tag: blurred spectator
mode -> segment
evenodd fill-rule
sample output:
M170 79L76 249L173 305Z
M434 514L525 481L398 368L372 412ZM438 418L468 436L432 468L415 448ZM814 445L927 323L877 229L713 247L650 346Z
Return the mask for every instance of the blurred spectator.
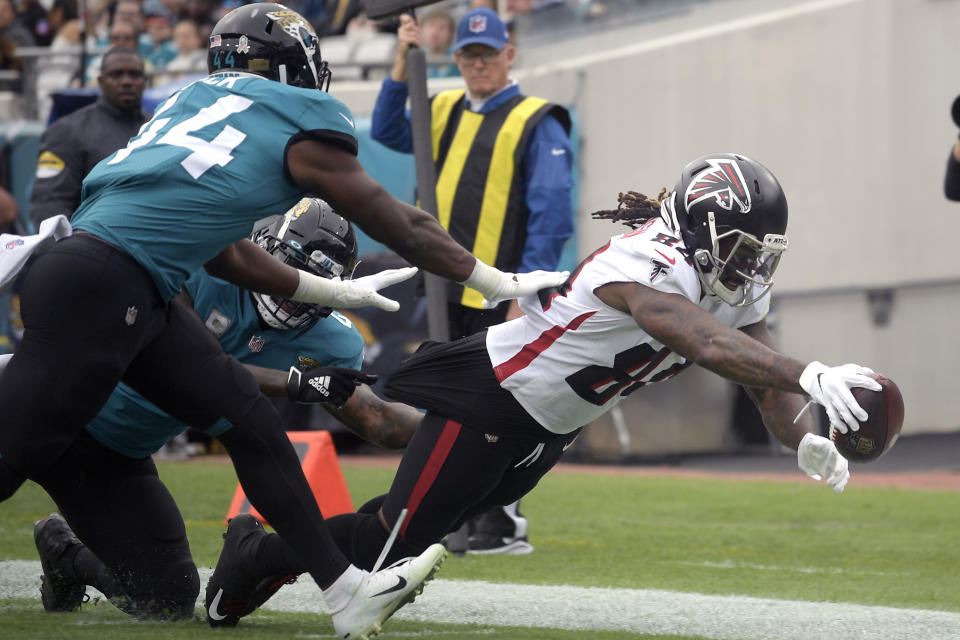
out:
M146 82L142 58L134 49L114 47L104 55L98 82L101 94L96 103L80 109L56 121L45 131L41 143L36 175L30 202L30 217L37 229L44 219L60 214L70 217L80 202L82 180L100 160L126 145L149 117L141 108L141 101Z
M350 23L359 16L363 16L364 7L362 0L325 0L323 14L312 21L319 36L322 37L345 34Z
M451 14L443 8L434 8L426 13L421 19L421 32L424 49L428 62L452 57L453 52L453 44L455 29L455 22ZM459 71L453 62L441 65L431 64L428 68L427 73L428 77L453 77L459 75Z
M0 37L8 38L14 42L16 46L34 46L35 42L30 30L23 26L17 16L12 0L0 0Z
M122 47L138 51L139 45L137 33L134 24L124 21L114 21L109 30L108 41L109 48ZM98 86L98 78L102 60L102 56L91 57L88 62L85 86ZM154 66L148 61L144 61L145 73L151 74Z
M171 20L172 16L169 10L161 0L149 0L144 8L146 31L139 36L139 51L145 60L149 62L157 69L162 69L177 56L177 49L171 38L173 31Z
M118 0L115 6L114 12L112 17L111 24L118 22L126 22L132 25L138 36L145 31L144 11L139 0Z
M78 13L77 0L54 0L47 11L47 19L50 27L51 39L51 44L65 24L78 19Z
M48 46L52 40L53 35L47 15L47 9L37 0L21 0L18 19L21 24L31 33L36 46Z
M81 63L79 55L75 52L75 48L80 44L80 24L76 18L63 23L59 28L50 46L50 52L56 54L38 60L37 75L37 99L38 119L45 122L52 106L52 94L70 85L71 81L75 76Z
M0 35L0 70L7 71L22 71L22 66L21 61L15 56L15 52L17 45L12 38ZM20 92L22 85L22 78L12 79L4 79L0 78L0 91L13 92Z
M193 73L205 73L207 69L207 50L203 46L197 24L191 19L183 19L177 23L173 30L173 41L178 51L177 56L166 65L165 70L168 75L167 80Z
M179 13L181 19L187 18L191 19L197 24L200 34L202 42L206 42L212 28L221 15L218 8L220 4L218 0L182 0Z

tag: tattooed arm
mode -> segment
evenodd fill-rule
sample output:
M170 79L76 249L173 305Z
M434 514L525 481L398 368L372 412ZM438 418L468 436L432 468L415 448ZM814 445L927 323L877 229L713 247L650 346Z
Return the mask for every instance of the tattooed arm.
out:
M401 449L406 446L423 416L415 409L402 403L390 403L381 399L366 385L360 385L343 406L337 409L327 404L320 405L357 435L366 441L386 449ZM287 379L287 372L249 365L245 365L255 376L263 393L268 396L287 397L286 385Z
M361 384L341 408L337 409L327 405L322 405L325 409L356 434L368 442L387 449L401 449L405 447L413 435L423 416L419 411L405 404L386 402L374 394L370 387Z
M805 404L806 398L799 394L768 388L744 386L744 389L759 409L765 426L781 443L796 450L800 441L806 433L820 433L814 417L814 412L806 411L794 425L794 420ZM774 349L774 341L767 327L765 320L742 328L740 330L770 348Z
M776 351L742 331L722 325L709 313L677 294L660 292L633 282L608 283L597 288L595 294L608 305L632 315L640 327L655 339L675 352L703 367L741 385L774 389L799 394L804 393L798 381L805 365Z

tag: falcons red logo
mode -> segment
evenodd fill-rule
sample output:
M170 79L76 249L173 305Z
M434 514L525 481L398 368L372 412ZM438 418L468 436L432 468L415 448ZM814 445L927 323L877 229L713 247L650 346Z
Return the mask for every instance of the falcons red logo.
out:
M735 161L724 159L708 159L709 166L694 177L686 190L685 201L688 209L697 202L713 197L719 206L726 210L732 210L735 202L740 213L748 213L751 208L751 199L750 194L738 165Z
M651 260L652 264L652 269L650 275L650 282L653 283L659 278L670 273L670 267L660 261L653 259L655 260Z

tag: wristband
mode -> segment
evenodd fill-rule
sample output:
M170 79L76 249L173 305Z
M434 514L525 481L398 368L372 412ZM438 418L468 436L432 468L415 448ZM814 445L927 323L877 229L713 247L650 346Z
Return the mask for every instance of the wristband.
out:
M316 275L302 270L298 270L299 278L298 286L291 297L293 300L327 306L332 306L337 296L337 286L339 282Z
M488 298L493 296L491 294L497 290L501 282L502 272L496 268L492 267L477 259L473 270L468 278L461 283L465 286L474 289L478 291Z

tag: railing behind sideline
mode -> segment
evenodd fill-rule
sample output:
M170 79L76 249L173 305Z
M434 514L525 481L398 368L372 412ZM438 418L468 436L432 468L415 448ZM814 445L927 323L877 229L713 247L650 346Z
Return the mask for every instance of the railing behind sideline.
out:
M12 81L23 80L20 92L22 96L22 105L19 116L27 120L40 120L40 97L38 93L38 78L45 62L51 58L67 58L74 56L77 70L81 65L81 46L72 46L54 50L49 47L18 47L15 51L15 55L22 63L22 70L0 70L0 81ZM370 60L338 62L333 68L334 78L346 80L375 80L386 74L392 65L392 59L379 61ZM453 57L442 57L428 60L428 66L444 67L453 63ZM151 81L164 82L171 76L162 70L158 70L150 75ZM87 49L87 60L105 53L107 49L103 47Z

